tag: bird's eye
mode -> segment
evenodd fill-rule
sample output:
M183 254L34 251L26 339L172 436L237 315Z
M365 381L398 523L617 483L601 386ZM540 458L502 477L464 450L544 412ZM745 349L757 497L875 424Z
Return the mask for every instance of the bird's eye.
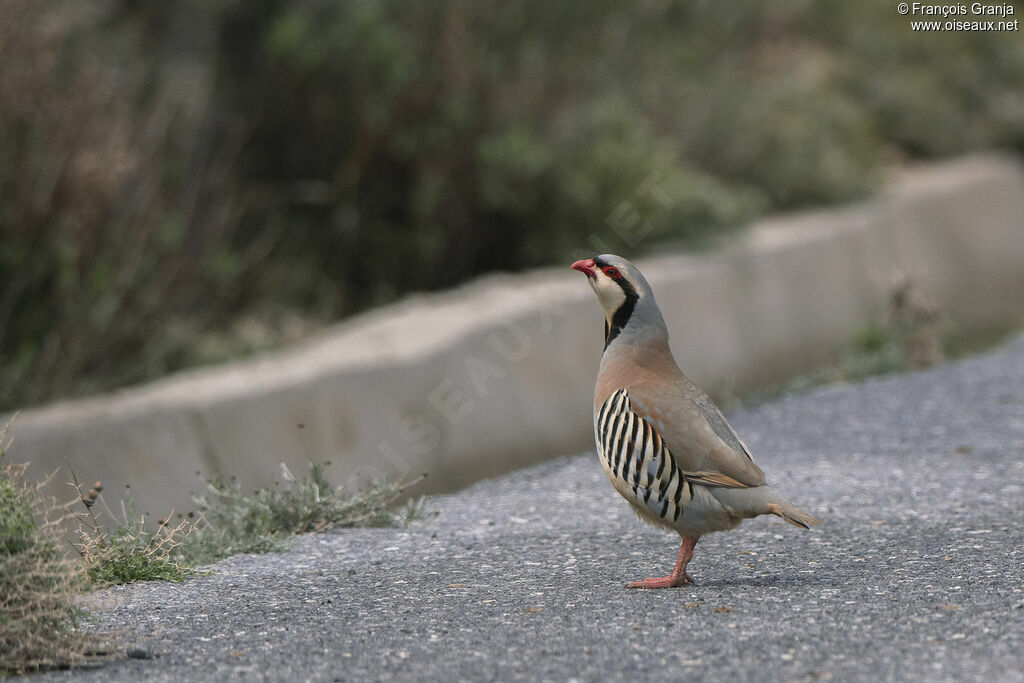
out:
M611 278L619 278L620 276L618 269L612 266L609 266L602 269L605 275Z

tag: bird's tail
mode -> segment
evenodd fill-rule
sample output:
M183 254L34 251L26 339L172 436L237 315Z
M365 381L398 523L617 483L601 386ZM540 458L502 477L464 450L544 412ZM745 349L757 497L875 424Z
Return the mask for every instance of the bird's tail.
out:
M786 500L776 491L768 486L761 486L748 488L717 488L711 489L713 495L721 504L738 512L744 516L751 517L763 514L770 514L778 516L787 522L799 527L806 528L821 523L818 519L810 515Z
M771 514L777 515L790 524L806 529L811 526L820 524L820 520L805 512L791 503L784 502L782 503L771 503L766 506L766 511Z

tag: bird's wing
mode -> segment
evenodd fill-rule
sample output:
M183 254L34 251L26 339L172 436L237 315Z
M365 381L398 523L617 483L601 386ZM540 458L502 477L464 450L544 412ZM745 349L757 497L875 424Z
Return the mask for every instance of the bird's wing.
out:
M682 465L653 422L636 409L627 390L621 389L612 393L601 406L595 420L598 448L603 468L619 493L634 504L644 517L650 521L661 520L670 526L678 521L695 497L694 485L716 488L749 488L751 484L721 472Z
M765 474L753 461L748 449L711 400L695 385L686 380L669 384L639 384L629 387L628 392L632 410L650 424L660 435L671 453L676 465L689 480L706 485L736 488L760 486L765 484Z

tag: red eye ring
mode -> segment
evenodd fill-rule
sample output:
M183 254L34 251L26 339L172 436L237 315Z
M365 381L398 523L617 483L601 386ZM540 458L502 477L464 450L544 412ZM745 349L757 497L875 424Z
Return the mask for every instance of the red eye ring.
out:
M605 275L611 278L616 279L620 277L620 273L616 267L610 266L606 267L601 270Z

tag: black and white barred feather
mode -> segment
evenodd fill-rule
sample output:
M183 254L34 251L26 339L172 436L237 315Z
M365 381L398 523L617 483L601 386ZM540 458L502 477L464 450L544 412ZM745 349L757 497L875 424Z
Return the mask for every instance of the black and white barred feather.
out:
M626 389L620 389L612 394L603 404L595 420L596 441L603 468L618 490L636 505L645 508L670 524L679 521L684 513L684 509L694 496L693 484L677 466L671 452L654 426L635 412Z

